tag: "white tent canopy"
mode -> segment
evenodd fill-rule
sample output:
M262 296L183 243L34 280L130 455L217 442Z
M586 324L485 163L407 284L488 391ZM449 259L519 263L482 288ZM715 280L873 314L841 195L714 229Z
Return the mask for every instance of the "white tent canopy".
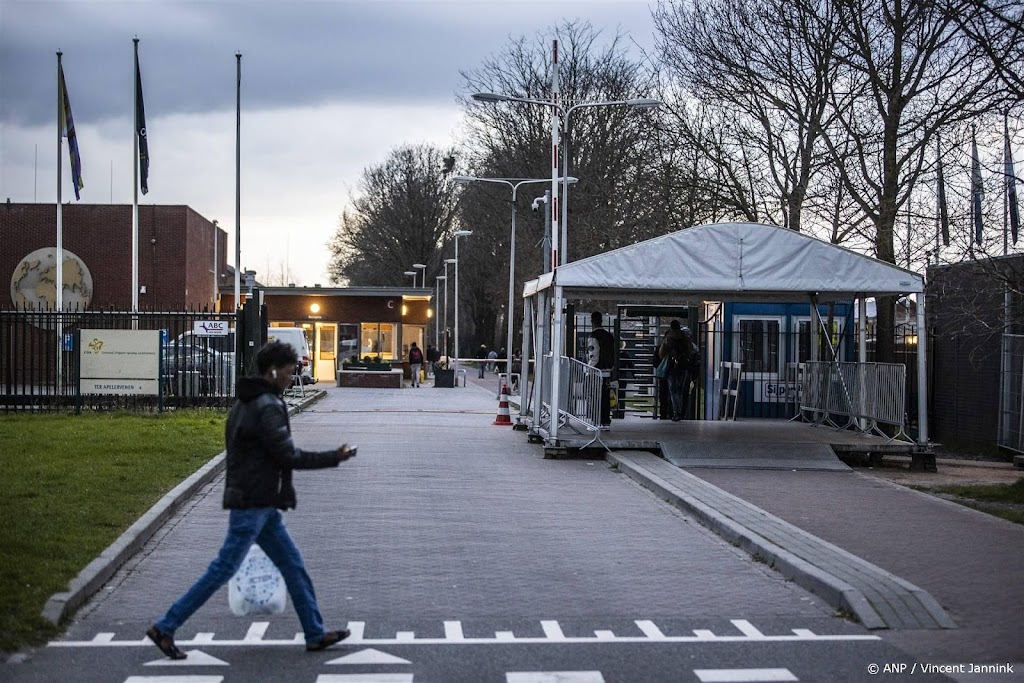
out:
M648 300L684 294L690 299L755 302L762 301L789 301L816 293L820 301L851 300L861 295L880 295L919 293L925 290L921 275L781 227L763 224L728 222L689 228L558 267L557 284L574 298ZM553 286L553 275L549 273L527 283L524 288L524 297Z
M563 303L565 299L610 300L629 303L701 301L777 302L858 300L863 308L867 297L914 294L917 301L918 345L918 407L919 443L927 444L927 377L924 325L924 283L922 275L781 227L764 224L729 222L689 228L561 266L524 285L523 297L531 300L525 308L523 358L528 358L529 320L538 322L539 356L546 353L549 345L551 358L563 358ZM561 363L551 363L550 377L539 372L537 404L543 403L541 396L560 396L563 383ZM860 362L866 362L865 313L858 317ZM558 444L558 419L549 419L546 443ZM534 412L534 429L538 429L540 410Z

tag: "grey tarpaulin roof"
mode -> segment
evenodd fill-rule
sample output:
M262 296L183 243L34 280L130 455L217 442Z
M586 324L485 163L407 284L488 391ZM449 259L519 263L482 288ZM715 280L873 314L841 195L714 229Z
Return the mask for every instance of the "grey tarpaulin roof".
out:
M778 226L762 224L729 222L692 227L567 264L558 268L558 282L572 298L641 300L685 296L694 299L725 301L790 301L816 292L821 301L854 299L858 294L873 296L924 292L923 278L919 274ZM525 284L523 295L527 297L552 286L552 274L548 273Z

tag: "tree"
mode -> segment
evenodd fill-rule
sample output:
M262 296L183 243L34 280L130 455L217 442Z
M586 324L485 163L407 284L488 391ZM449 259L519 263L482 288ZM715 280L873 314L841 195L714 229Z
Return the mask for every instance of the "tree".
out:
M904 208L923 172L929 167L936 136L944 129L958 126L996 108L1007 95L983 51L961 31L955 15L969 6L967 2L938 4L916 0L842 0L837 3L841 29L836 52L842 62L839 81L851 87L834 90L835 123L823 135L842 182L861 211L872 220L875 257L895 264L895 234L898 211ZM878 359L889 360L893 357L894 300L880 300L877 305Z
M812 0L695 0L675 3L663 0L655 12L659 54L671 77L679 83L682 98L694 98L707 108L718 109L717 136L688 140L688 126L680 119L680 141L703 145L710 163L716 167L713 181L726 204L750 221L761 213L796 231L802 230L804 209L816 174L827 163L820 141L821 130L830 120L829 100L839 64L835 55L838 15L831 3Z
M566 22L532 37L518 37L482 66L462 73L468 168L477 177L542 178L551 177L551 108L543 105L515 103L484 105L468 98L472 92L490 92L543 101L552 101L551 40L558 39L560 100L563 111L578 103L648 98L657 89L654 76L626 54L626 43L620 34L606 38L586 22ZM568 256L574 261L668 231L659 208L660 184L653 171L658 169L653 112L622 106L577 108L571 118L568 174L579 178L579 183L570 187L568 201ZM495 274L508 271L511 193L508 187L476 184L465 187L462 205L462 223L474 230L474 237L465 241L466 267L460 271L465 295L483 330L476 341L491 344L492 321L502 317L507 288ZM520 187L517 229L516 287L541 272L542 256L535 250L543 235L543 214L524 211L532 199L544 192L544 184Z
M427 281L443 269L443 246L454 229L458 201L453 186L444 171L444 157L451 154L426 145L408 145L393 150L383 164L365 169L358 190L351 199L351 205L341 214L338 230L328 244L332 256L328 266L330 281L335 284L346 282L351 285L397 285L406 281L403 274L415 262L427 263Z

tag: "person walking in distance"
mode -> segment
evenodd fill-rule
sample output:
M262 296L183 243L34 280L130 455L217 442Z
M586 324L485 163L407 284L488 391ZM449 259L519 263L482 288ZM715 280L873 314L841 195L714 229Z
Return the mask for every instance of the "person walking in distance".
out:
M489 353L485 344L481 344L477 353L478 363L478 378L483 380L489 361Z
M688 416L688 406L691 380L694 376L699 362L698 350L692 339L689 330L681 328L679 320L672 320L668 331L659 349L659 357L669 357L668 372L667 376L673 421L680 421Z
M356 449L343 445L335 450L318 452L301 450L293 446L287 410L281 395L290 385L298 355L290 345L275 340L261 348L256 357L258 375L239 379L236 389L237 398L229 413L226 424L226 469L223 505L229 512L227 536L217 556L198 580L145 634L170 659L185 659L188 655L177 647L174 640L175 631L237 572L253 542L257 543L281 572L302 626L307 651L320 651L350 636L348 629L325 631L312 584L298 550L284 523L281 511L296 507L296 494L292 484L292 470L334 467L356 455Z
M610 426L611 420L610 385L611 370L614 366L615 350L615 343L614 336L602 326L602 314L597 311L593 311L591 318L593 329L588 340L588 364L600 370L602 379L601 384L601 407L600 426L605 427Z
M411 341L408 358L410 365L412 383L412 387L420 387L420 374L424 360L422 351L418 347L416 341Z

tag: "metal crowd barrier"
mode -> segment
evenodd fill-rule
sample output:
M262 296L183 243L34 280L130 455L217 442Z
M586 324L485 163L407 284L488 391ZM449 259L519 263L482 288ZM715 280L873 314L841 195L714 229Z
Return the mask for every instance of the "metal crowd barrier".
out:
M839 429L855 426L862 431L874 432L891 440L901 436L910 440L905 431L906 367L901 364L810 361L805 364L804 383L801 389L800 415L809 417L815 424L828 423ZM895 426L898 430L895 436L889 437L879 428L880 424Z
M542 401L542 413L545 408L548 415L558 414L559 428L565 426L579 434L592 433L594 437L581 448L585 448L596 442L606 449L610 450L600 437L601 398L602 380L601 371L575 359L562 356L560 360L560 390L557 403L557 411L551 409L547 402ZM551 377L552 365L552 357L548 355L543 358L543 374L546 380Z

